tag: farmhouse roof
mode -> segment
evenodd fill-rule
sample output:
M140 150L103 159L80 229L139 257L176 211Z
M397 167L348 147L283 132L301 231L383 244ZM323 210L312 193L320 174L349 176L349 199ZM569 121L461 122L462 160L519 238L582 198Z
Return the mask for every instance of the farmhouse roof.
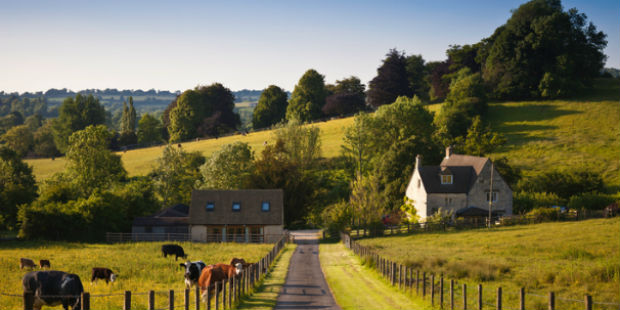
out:
M476 176L480 174L484 166L489 159L486 157L480 157L467 155L455 154L451 154L444 158L439 166L445 167L460 166L470 166L475 170Z
M189 206L182 204L177 204L162 210L158 212L153 215L145 217L136 217L133 221L133 226L169 226L188 225L188 216Z
M441 184L440 174L445 174L445 169L442 173L442 167L438 166L422 166L419 170L420 175L427 193L468 193L473 179L475 178L474 169L470 166L458 166L450 167L449 170L453 176L453 184Z
M189 212L189 224L194 225L283 225L283 190L279 189L251 189L247 190L192 190L191 201ZM269 203L269 211L263 211L263 203ZM239 210L233 210L233 204L238 204ZM208 203L212 208L211 210L207 210Z

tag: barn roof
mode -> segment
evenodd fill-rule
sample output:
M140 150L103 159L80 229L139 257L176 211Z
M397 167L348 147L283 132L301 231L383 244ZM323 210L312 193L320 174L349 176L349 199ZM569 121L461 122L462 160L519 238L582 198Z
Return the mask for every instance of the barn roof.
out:
M157 212L154 215L145 217L136 217L133 221L133 226L171 226L188 225L188 216L189 206L182 204L177 204L170 207Z
M283 191L280 189L249 189L247 190L193 190L192 193L189 215L189 224L194 225L283 225ZM262 206L263 202L269 202L269 211L263 211ZM233 203L239 203L240 207L239 211L233 211ZM214 209L207 211L207 204L212 204Z

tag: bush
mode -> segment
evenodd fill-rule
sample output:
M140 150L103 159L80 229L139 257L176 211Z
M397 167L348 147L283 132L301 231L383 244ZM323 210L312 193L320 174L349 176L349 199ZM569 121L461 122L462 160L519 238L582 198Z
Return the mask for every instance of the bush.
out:
M540 192L529 192L522 191L516 192L513 196L513 214L523 214L528 212L534 209L544 207L549 207L555 205L560 205L564 204L564 200L554 193Z
M321 214L323 222L323 226L327 231L331 237L338 236L340 232L344 230L351 221L353 215L350 206L345 202L343 201L326 207Z
M603 189L603 182L600 175L591 171L579 170L571 171L558 171L548 172L537 176L519 181L518 187L521 191L554 193L567 201L571 196L587 192L600 191Z
M533 219L538 222L549 221L554 221L560 219L561 217L560 209L558 208L554 208L547 207L543 208L537 208L532 210L526 214L527 217Z
M614 197L605 194L594 192L590 192L588 193L584 193L577 195L571 197L569 201L567 206L571 209L603 210L607 206L614 202Z

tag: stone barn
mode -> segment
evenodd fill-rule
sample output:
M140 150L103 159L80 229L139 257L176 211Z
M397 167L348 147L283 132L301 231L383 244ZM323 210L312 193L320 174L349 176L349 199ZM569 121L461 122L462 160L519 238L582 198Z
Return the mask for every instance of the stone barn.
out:
M203 242L276 242L284 232L283 227L284 220L283 191L279 189L251 189L247 190L192 190L189 214L189 227L192 241Z

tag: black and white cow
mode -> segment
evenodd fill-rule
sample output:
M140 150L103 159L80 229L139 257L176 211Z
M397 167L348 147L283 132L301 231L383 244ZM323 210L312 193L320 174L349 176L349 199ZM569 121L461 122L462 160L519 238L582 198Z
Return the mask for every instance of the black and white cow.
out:
M181 246L174 244L164 244L161 249L164 257L167 257L167 255L175 255L175 260L179 259L178 258L178 257L187 258L187 256L184 252L183 248Z
M196 285L198 281L202 271L206 266L205 262L199 261L192 262L188 261L188 262L179 264L181 267L185 269L184 277L185 279L186 288L191 288L192 285Z
M79 276L60 271L33 271L24 275L23 282L24 293L30 293L34 294L34 309L40 310L42 306L56 306L61 304L65 310L71 309L76 310L81 309L81 299L80 295L84 291L82 283Z
M113 282L114 282L116 278L116 274L114 274L114 272L108 268L98 267L93 267L92 270L91 282L93 282L97 280L98 279L102 279L106 281L106 283Z

